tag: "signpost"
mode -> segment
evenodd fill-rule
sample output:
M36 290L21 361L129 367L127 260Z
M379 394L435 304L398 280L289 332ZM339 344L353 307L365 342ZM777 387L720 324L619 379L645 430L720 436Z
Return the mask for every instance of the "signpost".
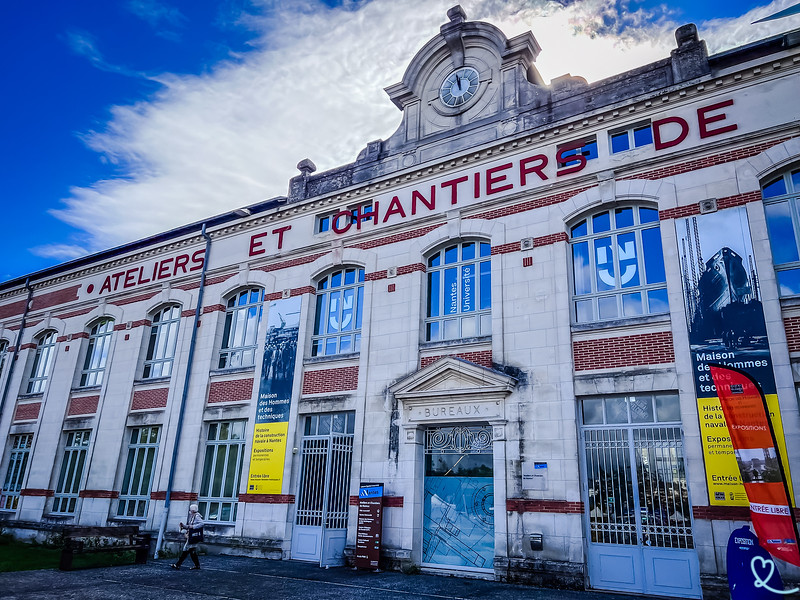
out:
M359 496L355 562L356 568L362 568L378 570L379 566L382 529L383 483L362 483L359 489Z

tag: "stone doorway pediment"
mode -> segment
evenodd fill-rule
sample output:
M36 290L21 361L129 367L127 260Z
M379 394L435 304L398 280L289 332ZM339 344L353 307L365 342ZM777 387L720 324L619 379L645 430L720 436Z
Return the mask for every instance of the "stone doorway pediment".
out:
M390 392L401 402L403 423L406 427L429 423L481 421L496 423L505 421L504 399L516 388L517 380L503 373L454 357L445 357L407 376L390 387Z

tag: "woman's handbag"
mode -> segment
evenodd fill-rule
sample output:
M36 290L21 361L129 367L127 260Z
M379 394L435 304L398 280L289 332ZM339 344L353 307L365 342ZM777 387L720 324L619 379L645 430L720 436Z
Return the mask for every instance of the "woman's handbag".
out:
M203 526L195 529L189 529L188 534L188 544L195 544L204 541L204 537Z

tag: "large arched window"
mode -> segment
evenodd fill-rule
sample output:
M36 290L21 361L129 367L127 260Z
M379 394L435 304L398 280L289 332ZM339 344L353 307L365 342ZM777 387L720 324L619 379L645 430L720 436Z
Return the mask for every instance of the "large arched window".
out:
M79 386L84 387L98 386L102 384L108 358L114 326L114 319L103 319L93 325L89 333L89 340L80 379Z
M795 167L777 177L771 179L762 188L762 192L775 270L781 296L800 295L800 255L799 251L800 229L800 168Z
M2 377L4 370L9 344L7 340L0 340L0 379Z
M347 267L332 272L317 282L315 322L312 337L312 356L324 356L360 352L360 347L365 273L363 268Z
M171 375L181 315L180 307L176 305L170 305L159 310L151 316L151 326L145 358L143 373L143 378L150 378L167 377Z
M427 291L426 340L430 341L458 339L491 335L491 248L489 243L480 241L465 241L449 244L427 257Z
M227 298L225 319L223 335L218 366L220 369L246 367L255 366L255 360L258 329L261 319L264 294L262 288L249 288L233 294Z
M668 312L666 281L658 214L657 209L639 206L621 206L596 212L572 225L570 232L572 256L572 302L573 317L576 323L596 322Z
M56 341L56 331L46 331L35 338L36 349L27 387L27 393L43 393L53 360Z

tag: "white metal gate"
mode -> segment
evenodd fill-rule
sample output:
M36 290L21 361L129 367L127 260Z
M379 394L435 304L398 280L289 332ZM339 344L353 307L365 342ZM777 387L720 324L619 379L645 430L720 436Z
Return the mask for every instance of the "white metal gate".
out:
M306 417L302 447L299 489L292 547L292 559L319 562L321 566L335 566L344 564L343 552L346 541L349 506L349 492L353 445L354 413L333 413Z
M685 473L681 430L679 426L638 426L606 427L593 428L584 427L582 432L585 474L585 501L588 529L588 561L590 586L594 588L675 597L701 598L698 561L693 542L690 507Z

